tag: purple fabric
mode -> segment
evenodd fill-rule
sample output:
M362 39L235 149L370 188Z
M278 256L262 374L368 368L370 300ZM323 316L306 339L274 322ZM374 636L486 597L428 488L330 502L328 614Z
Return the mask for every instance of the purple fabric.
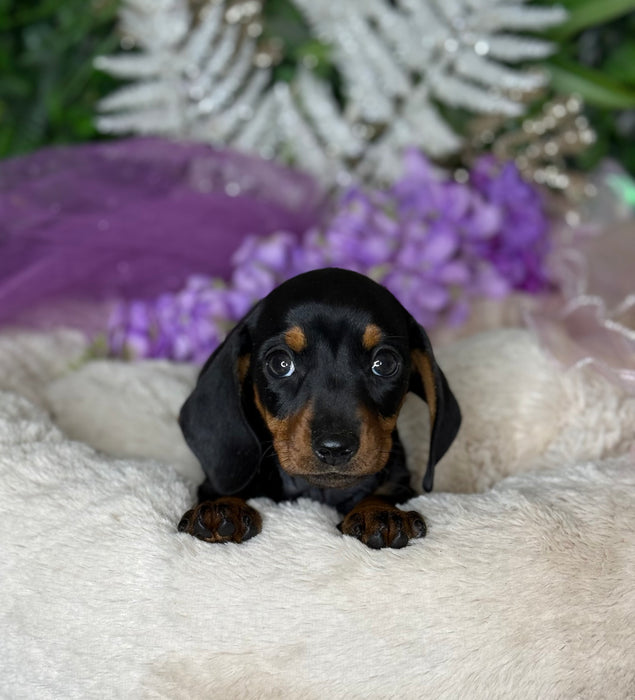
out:
M323 193L311 178L268 161L199 144L176 143L153 138L126 140L50 149L0 163L0 323L17 322L40 304L151 297L181 287L188 276L196 273L225 278L230 271L230 257L246 236L286 231L299 235L319 221L324 201Z

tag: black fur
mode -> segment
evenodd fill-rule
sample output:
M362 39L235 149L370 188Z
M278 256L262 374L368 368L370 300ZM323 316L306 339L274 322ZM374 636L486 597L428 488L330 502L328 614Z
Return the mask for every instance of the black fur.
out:
M366 496L379 491L399 503L413 495L404 455L396 429L392 432L392 446L382 468L346 481L347 462L340 443L349 441L353 450L359 440L364 416L396 416L406 393L411 390L427 401L425 384L412 361L413 349L422 352L429 362L435 386L436 418L431 433L430 456L423 484L425 491L433 489L434 468L456 436L461 420L458 404L436 362L426 333L389 291L358 273L332 268L301 274L275 289L246 315L204 365L196 386L181 410L180 424L187 443L198 458L207 477L198 494L202 501L230 495L245 499L262 495L279 501L305 496L330 504L345 513ZM311 406L311 444L323 455L330 445L337 445L324 468L324 476L291 474L281 466L262 408L274 419L284 420L300 414L307 406ZM306 350L291 354L296 369L290 377L274 377L265 364L275 348L286 349L284 333L293 326L301 327L306 337ZM379 377L371 372L372 358L379 348L389 349L400 359L401 369L393 377ZM378 346L369 350L360 342L369 323L378 326L383 334Z

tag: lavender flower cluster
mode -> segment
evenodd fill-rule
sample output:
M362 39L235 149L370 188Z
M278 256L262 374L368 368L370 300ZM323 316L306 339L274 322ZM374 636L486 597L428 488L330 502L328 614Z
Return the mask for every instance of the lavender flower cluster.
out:
M159 357L199 362L205 359L249 308L281 282L298 273L325 266L337 266L362 272L389 288L420 322L430 328L440 323L461 324L469 314L471 301L480 297L501 298L514 289L536 294L550 286L544 262L549 248L549 225L539 193L521 177L513 163L500 164L490 156L479 159L463 184L439 175L420 152L412 150L405 155L405 175L388 190L364 190L355 186L344 193L327 227L309 230L301 239L287 232L246 239L233 256L230 283L201 276L192 276L180 292L164 294L151 302L137 301L119 305L109 322L109 347L114 354L129 357Z

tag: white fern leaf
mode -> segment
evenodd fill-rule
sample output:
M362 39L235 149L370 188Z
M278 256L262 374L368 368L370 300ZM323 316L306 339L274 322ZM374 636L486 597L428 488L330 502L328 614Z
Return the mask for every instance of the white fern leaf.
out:
M386 95L383 90L379 90L377 74L373 69L372 61L367 52L367 48L364 43L359 41L356 35L345 30L344 26L334 28L334 36L339 40L336 52L336 59L345 80L345 88L349 103L349 112L355 118L365 119L371 122L380 122L390 118L393 111L390 96ZM382 80L382 88L386 84Z
M393 181L403 167L402 157L403 149L417 142L431 157L442 157L459 149L462 140L449 126L429 99L427 86L420 85L414 89L410 99L406 104L400 119L390 123L380 137L369 149L366 157L360 167L360 174L367 179L383 182ZM417 134L420 141L413 141L413 134Z
M492 32L501 29L509 29L526 31L541 30L547 27L557 25L566 19L566 11L559 6L547 7L516 5L496 5L485 10L475 25L475 29L481 29Z
M518 89L524 91L530 91L544 85L547 76L543 73L514 70L484 57L477 55L474 51L462 50L458 52L456 63L456 70L458 75L484 85L492 87L498 87L504 89Z
M516 102L492 91L488 91L456 76L434 68L429 71L428 80L432 94L446 104L457 107L462 107L478 113L497 113L512 116L517 116L522 113L522 106Z
M280 83L274 87L274 92L279 108L278 112L282 131L292 137L295 146L294 151L295 161L310 172L319 173L327 173L333 170L333 164L317 140L313 131L298 110L292 98L288 85Z
M156 2L139 2L135 0L127 0L120 14L124 31L133 36L142 47L169 48L176 46L186 35L191 23L191 16L187 4L179 0L156 0Z
M421 124L425 123L425 150L431 157L440 157L456 150L461 145L461 139L451 131L436 109L429 102L420 107L416 115L408 115L391 126L370 149L360 168L360 172L365 178L382 182L391 182L399 175L403 167L402 156L404 148L412 145L412 136L413 132L421 131Z
M360 53L358 60L367 61L375 77L388 95L393 96L406 94L409 88L409 80L395 55L386 44L380 41L368 41L368 25L366 19L351 6L347 8L344 20L346 29L354 39Z
M375 23L380 34L394 53L397 59L405 66L411 69L419 69L421 59L422 35L416 26L406 14L398 11L383 0L368 0L367 10L369 16Z
M224 5L218 3L207 7L201 12L202 20L199 26L193 29L188 39L183 51L183 59L193 67L198 68L201 64L208 52L210 47L220 35L223 24Z
M142 109L150 105L162 104L174 100L173 92L165 82L155 81L152 82L138 83L134 85L121 88L99 102L99 108L103 111L114 111L132 109Z
M437 104L461 107L480 113L520 114L523 106L510 96L533 90L544 83L545 74L514 69L511 64L546 57L552 48L549 42L509 32L542 29L565 19L563 8L528 6L521 0L292 0L305 17L315 37L330 44L332 60L342 79L343 103L336 102L330 86L301 68L291 84L274 84L271 70L257 66L257 30L251 33L235 18L248 6L249 13L263 1L199 0L199 13L194 19L188 0L124 0L120 15L124 31L135 43L139 53L97 58L97 67L133 81L99 103L98 129L114 132L158 133L225 144L298 163L326 180L352 167L372 178L386 178L399 166L401 149L413 144L440 158L459 149L461 141L441 116Z
M118 78L133 79L149 78L158 75L162 68L162 61L156 55L142 54L122 54L114 56L103 56L96 58L94 63L95 67L112 75Z
M218 44L211 53L205 62L199 82L207 89L217 77L227 69L238 44L240 39L239 28L237 25L230 25L223 33Z
M511 63L545 58L553 53L554 47L552 43L544 40L523 37L515 35L507 35L500 34L496 35L487 35L484 40L486 46L490 57Z
M172 135L179 130L181 122L176 111L163 108L155 109L139 109L134 112L125 112L113 115L99 116L96 121L97 128L103 133L118 134L123 134L132 132L147 135L153 134Z
M262 100L262 94L270 79L270 71L262 70L254 73L249 79L244 89L228 108L208 119L198 120L193 119L194 126L192 136L197 139L201 139L215 143L231 143L235 134L245 127L256 114Z
M232 141L233 145L244 150L257 152L264 157L270 158L274 156L276 147L279 141L279 131L271 126L277 124L277 109L278 105L273 91L269 91L264 97L259 107L248 122L245 127Z
M415 112L405 112L405 118L410 128L409 142L402 138L402 147L412 145L412 133L424 132L419 142L422 148L433 157L441 157L458 150L461 144L461 139L455 132L451 130L447 123L440 115L437 109L428 102ZM425 129L422 129L422 124L425 124Z
M354 132L350 124L341 119L338 108L327 86L313 76L309 70L302 69L299 74L297 85L299 96L304 110L310 118L314 129L320 137L325 149L331 148L346 157L355 158L360 156L364 148L364 142Z
M199 108L202 113L213 113L224 107L244 83L246 78L252 67L252 60L254 52L254 46L250 43L243 43L233 61L232 70L227 72L216 84L214 92L209 94L200 101Z
M453 36L455 31L449 23L443 20L436 7L436 0L431 0L427 2L420 2L420 0L402 0L401 4L408 14L408 18L412 23L420 37L421 48L420 59L426 61L430 60Z

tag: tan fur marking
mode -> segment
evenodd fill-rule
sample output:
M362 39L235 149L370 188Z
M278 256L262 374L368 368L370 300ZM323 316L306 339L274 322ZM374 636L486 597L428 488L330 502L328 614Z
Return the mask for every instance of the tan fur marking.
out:
M285 332L285 341L289 348L298 353L302 352L307 347L307 339L303 330L298 326L294 326Z
M382 337L382 331L377 325L373 324L368 324L365 329L362 339L363 346L366 350L370 350L374 348L380 341Z
M256 388L254 388L254 402L272 435L274 447L281 465L289 474L307 474L309 463L313 463L314 459L311 443L311 423L313 416L312 406L308 404L295 414L286 417L282 419L276 417L267 410L260 397Z
M360 434L360 446L354 461L359 463L362 468L361 474L371 474L381 470L385 466L392 448L392 433L395 428L397 420L397 414L389 417L384 417L362 406L359 411L362 422Z
M266 409L258 393L254 387L254 402L272 435L274 447L282 468L291 475L301 475L306 477L323 474L326 466L319 461L313 452L311 444L311 423L313 419L313 409L310 403L294 414L283 419L277 418ZM398 412L394 416L384 417L364 407L360 409L361 426L359 450L346 468L346 473L353 477L361 477L373 474L381 470L387 462L392 448L392 433L396 425Z
M419 350L414 350L411 355L414 366L421 378L423 383L430 414L431 425L434 425L436 414L436 406L437 400L435 382L430 359L425 353Z
M259 395L258 389L254 385L254 402L257 409L265 421L265 422L269 427L269 421L274 419L264 406Z
M246 377L250 364L250 355L248 354L239 357L237 363L237 373L240 385L242 385Z

